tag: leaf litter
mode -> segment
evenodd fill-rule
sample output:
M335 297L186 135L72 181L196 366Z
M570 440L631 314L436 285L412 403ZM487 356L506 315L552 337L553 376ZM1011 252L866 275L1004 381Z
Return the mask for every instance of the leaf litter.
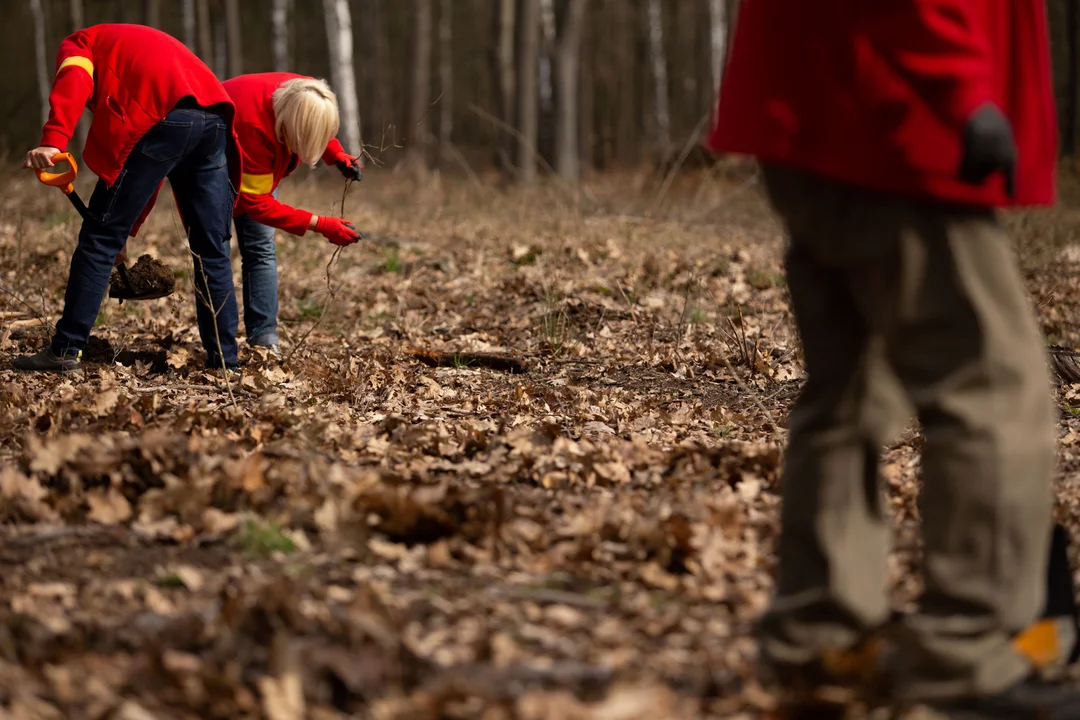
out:
M601 180L590 193L610 205L583 215L552 188L509 202L497 192L444 185L365 187L350 200L349 216L378 240L346 249L332 269L337 303L326 303L328 245L279 235L281 330L289 364L242 344L245 369L227 394L220 374L202 368L187 254L161 210L134 244L174 268L178 292L160 301L104 305L81 374L43 377L0 370L0 587L0 709L14 717L161 718L436 718L625 720L704 717L757 718L772 702L758 682L751 629L771 590L785 415L802 379L801 361L781 271L782 239L760 199L745 192L732 204L724 181L672 192L660 218L624 216L625 186ZM15 184L0 209L1 361L41 348L61 307L74 219L47 232L41 219L65 210L53 197ZM1043 238L1020 255L1050 341L1076 348L1078 308L1066 209L1011 219L1018 238ZM889 574L894 604L903 608L916 595L918 427L912 425L885 452L883 464L897 543ZM1075 534L1080 435L1079 386L1061 385L1060 513ZM321 210L333 192L313 193L298 182L292 200ZM702 201L718 208L709 224L696 223Z

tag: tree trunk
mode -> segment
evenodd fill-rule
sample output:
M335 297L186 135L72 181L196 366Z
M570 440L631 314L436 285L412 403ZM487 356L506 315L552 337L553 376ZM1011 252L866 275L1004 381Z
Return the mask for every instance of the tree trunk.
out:
M289 60L288 11L288 0L273 0L272 13L272 43L273 67L276 72L286 72L290 66Z
M408 103L406 118L407 126L404 130L406 144L405 163L410 169L427 169L426 148L428 137L428 114L430 98L432 39L432 11L431 0L412 0L413 16L413 32Z
M1067 100L1065 104L1066 120L1062 129L1062 151L1069 155L1075 155L1077 148L1077 134L1080 112L1080 68L1078 68L1078 46L1080 42L1080 14L1075 1L1065 2L1067 39L1066 43L1068 67L1066 74L1067 90Z
M728 33L727 25L726 0L709 0L709 8L712 84L714 94L718 96L721 86L726 57Z
M242 35L241 18L239 6L239 0L225 0L225 5L228 57L227 73L228 77L234 77L243 73L242 66Z
M183 40L185 44L191 51L196 52L197 32L195 4L195 0L183 0L182 14L183 16Z
M388 45L383 0L364 0L363 5L362 36L369 38L370 52L362 65L365 98L370 98L372 115L366 119L376 136L375 142L380 149L394 141L389 132L394 124L393 80L390 71L392 63Z
M596 29L590 21L596 14L597 3L593 2L585 12L586 17L582 25L582 42L579 46L580 63L578 100L579 104L579 150L578 157L584 161L586 170L593 168L595 163L595 138L596 134L595 101L595 80L596 50L594 40Z
M671 129L669 103L669 90L666 58L663 35L661 0L648 0L649 55L653 79L655 109L656 141L661 151L665 151L671 145Z
M738 22L741 0L724 0L725 4L725 14L727 22L726 37L726 44L729 49L731 47L734 37L736 26Z
M518 13L518 38L517 47L519 52L517 81L518 91L518 177L521 184L527 186L535 184L537 176L538 104L538 64L541 29L540 0L519 0Z
M144 0L143 14L144 18L144 23L149 26L157 28L161 28L161 11L160 0Z
M222 80L227 79L228 75L228 47L226 27L226 23L219 18L218 22L214 23L214 64L213 68L216 75Z
M198 53L204 63L211 67L215 65L214 48L214 37L209 0L194 0L196 7L198 35Z
M555 56L555 90L558 96L555 103L556 121L556 135L555 169L561 178L575 183L580 177L580 154L578 145L579 129L579 103L580 53L587 0L568 0L568 4L564 9L558 32L558 44Z
M453 71L454 67L453 60L452 0L440 0L439 29L440 89L440 107L439 140L440 145L445 148L450 145L453 126Z
M498 168L505 173L512 169L516 140L508 129L515 126L515 19L516 13L515 0L497 0L497 6L493 15L495 40L492 57L493 77L492 85L496 108L502 125L497 132L497 142L496 159Z
M48 121L50 109L49 97L51 89L51 81L46 44L46 25L42 0L30 0L30 8L33 19L34 27L35 55L38 91L42 124Z
M85 110L84 110L77 125L75 135L69 147L73 153L81 154L84 147L89 128L89 125ZM85 27L85 20L83 0L70 0L69 6L72 32Z
M540 50L538 58L539 113L538 128L538 153L548 167L554 164L555 143L554 72L554 57L556 50L557 25L555 0L541 0L540 5L541 31Z
M323 0L326 29L330 54L331 79L338 101L341 120L341 138L347 152L358 155L362 150L360 134L359 115L353 59L353 36L350 10L348 0Z
M141 21L140 14L141 10L139 2L131 0L121 0L121 5L120 22L132 24L137 24Z
M638 94L640 83L636 81L643 69L639 61L641 53L638 45L640 22L637 12L630 12L631 8L642 8L641 3L635 3L629 7L627 0L615 0L609 4L609 11L614 15L610 40L614 48L614 62L610 70L612 76L609 82L615 93L614 101L610 103L609 113L614 113L612 155L618 165L625 169L635 167L641 160L642 121L644 114L644 104Z

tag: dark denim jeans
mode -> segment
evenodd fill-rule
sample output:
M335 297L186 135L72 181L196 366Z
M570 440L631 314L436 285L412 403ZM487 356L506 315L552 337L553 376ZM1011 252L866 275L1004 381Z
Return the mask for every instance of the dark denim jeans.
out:
M228 175L226 148L228 133L226 121L215 109L203 109L183 101L136 144L112 188L99 180L91 197L72 259L63 315L57 325L52 344L53 350L84 349L105 295L115 258L126 243L130 230L159 184L168 177L188 233L188 241L193 258L198 328L210 367L237 366L237 307L229 252L230 226L235 194Z
M279 344L279 338L277 331L278 303L278 282L275 245L275 229L252 219L249 215L244 214L234 218L236 237L241 257L242 269L243 315L247 341L250 345L267 346ZM277 198L277 188L272 194Z

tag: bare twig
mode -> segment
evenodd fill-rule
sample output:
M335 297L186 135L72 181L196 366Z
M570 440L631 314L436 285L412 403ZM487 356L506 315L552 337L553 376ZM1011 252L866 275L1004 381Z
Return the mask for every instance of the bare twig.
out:
M0 285L0 291L7 295L28 309L37 317L47 324L51 326L51 323L46 313L42 310L40 311L21 297L11 289L3 285Z
M333 286L332 271L339 258L344 246L337 246L326 266L326 273L327 295L319 315L315 321L301 337L283 361L283 365L287 365L313 332L321 323L336 297L338 289ZM346 178L343 190L339 217L343 218L348 193L353 181Z
M209 285L201 257L189 248L189 252L196 261L203 281L203 285L206 289L205 297L199 286L198 282L193 283L198 302L201 300L212 313L214 324L214 335L223 374L222 378L229 396L231 405L235 408L237 404L228 376L229 372L224 357L218 324L218 316L228 299L227 297L222 299L222 305L216 309L209 295Z
M595 207L599 206L598 201L582 183L575 184L569 183L558 175L551 166L541 155L537 154L537 159L543 168L555 179L557 186L567 191L577 204L579 197L583 196ZM506 122L474 104L470 103L469 109L480 117L491 122L501 129L512 134L517 140L522 140L523 136L519 130Z
M693 149L710 115L705 113L699 121L685 143L676 163L672 166L664 180L658 193L650 207L650 211L654 211L659 208L666 196L675 178Z

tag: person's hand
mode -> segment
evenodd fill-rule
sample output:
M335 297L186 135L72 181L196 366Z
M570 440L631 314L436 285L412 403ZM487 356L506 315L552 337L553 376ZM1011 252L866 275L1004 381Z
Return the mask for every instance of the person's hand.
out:
M324 236L332 243L339 246L346 246L357 242L360 238L360 234L351 223L340 218L320 216L315 225L315 230Z
M357 181L362 180L363 174L363 168L358 157L345 155L336 160L335 164L344 177L350 180Z
M966 124L963 139L963 153L960 171L960 179L968 184L981 185L993 174L1000 172L1004 175L1006 194L1011 198L1015 196L1017 150L1011 124L998 107L992 103L985 103L973 112Z
M23 166L25 168L32 168L38 170L49 168L54 166L53 157L61 152L55 147L42 146L29 151L26 156Z
M126 263L128 256L127 251L127 247L126 242L125 244L118 254L114 262L114 267L118 267Z

